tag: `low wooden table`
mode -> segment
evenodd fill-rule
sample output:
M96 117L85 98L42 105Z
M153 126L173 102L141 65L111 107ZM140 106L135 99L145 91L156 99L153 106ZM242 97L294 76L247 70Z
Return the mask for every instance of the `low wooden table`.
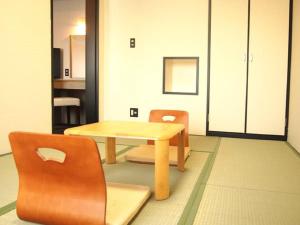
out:
M179 139L178 152L178 170L184 171L184 124L141 122L109 121L95 123L67 129L64 133L67 135L79 135L101 137L106 137L105 147L106 149L106 163L111 164L116 163L116 152L115 148L116 142L116 138L123 138L138 139L155 140L155 196L156 200L163 200L169 198L169 140L177 134Z

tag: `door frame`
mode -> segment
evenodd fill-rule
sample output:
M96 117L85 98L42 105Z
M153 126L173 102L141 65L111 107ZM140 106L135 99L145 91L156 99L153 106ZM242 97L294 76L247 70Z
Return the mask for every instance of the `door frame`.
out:
M286 119L285 134L283 135L254 134L246 133L247 123L247 100L246 98L245 123L245 133L224 132L218 131L209 131L209 121L210 99L210 77L211 55L210 56L211 48L211 35L212 6L212 1L214 0L209 0L208 13L208 51L207 55L208 59L207 70L207 104L206 127L206 136L215 136L237 138L257 139L266 140L276 140L287 141L288 133L289 113L290 91L291 69L292 45L293 20L293 0L289 0L289 31L288 52L287 81L286 102L285 117ZM247 78L246 88L247 92L246 94L248 97L248 73ZM249 29L250 15L249 11L248 20L248 29ZM248 47L249 45L249 30L248 31ZM248 5L250 6L251 0L248 0ZM249 55L249 50L248 53Z
M85 12L86 28L86 80L85 99L86 123L94 123L99 121L99 10L99 0L85 0L86 2ZM52 120L52 132L54 132L54 105L53 96L54 96L52 72L52 67L51 68L51 98ZM53 50L53 0L50 0L51 16L51 66L52 64Z

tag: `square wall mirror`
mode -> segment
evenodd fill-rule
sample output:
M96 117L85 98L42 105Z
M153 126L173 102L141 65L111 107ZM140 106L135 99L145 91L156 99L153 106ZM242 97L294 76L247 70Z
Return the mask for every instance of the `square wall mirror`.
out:
M198 91L199 69L199 57L163 57L163 94L172 94L193 95L198 95Z

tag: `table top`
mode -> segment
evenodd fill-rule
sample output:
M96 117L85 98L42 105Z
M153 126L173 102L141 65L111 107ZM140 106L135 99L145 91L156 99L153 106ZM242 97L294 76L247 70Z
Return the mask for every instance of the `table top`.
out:
M115 121L102 121L104 122L95 123L66 129L64 133L67 135L80 135L87 136L108 137L131 138L137 139L158 140L167 140L173 137L184 129L184 125L175 123L159 123L149 122Z

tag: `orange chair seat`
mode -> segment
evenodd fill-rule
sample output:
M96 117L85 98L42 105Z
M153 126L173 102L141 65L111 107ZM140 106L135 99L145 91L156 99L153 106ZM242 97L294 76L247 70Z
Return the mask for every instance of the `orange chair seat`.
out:
M139 146L134 148L127 152L126 156L125 157L127 161L139 162L144 163L154 163L155 161L155 146L153 145L141 145ZM177 155L178 147L176 146L169 146L169 164L172 165L176 165L178 164ZM185 147L185 152L184 156L185 160L187 159L190 153L190 149L189 147Z
M150 196L150 188L146 186L135 185L127 184L111 183L107 183L107 198L106 221L106 225L125 225L129 223L142 207L147 200Z

